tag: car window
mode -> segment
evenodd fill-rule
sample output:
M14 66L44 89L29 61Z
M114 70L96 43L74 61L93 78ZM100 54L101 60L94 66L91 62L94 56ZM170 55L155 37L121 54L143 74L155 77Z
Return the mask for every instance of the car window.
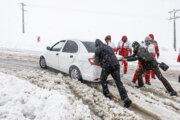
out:
M51 51L60 51L63 46L65 42L66 41L61 41L57 43L51 48Z
M89 53L94 53L95 51L95 42L82 42Z
M65 45L65 47L64 47L62 52L72 53L76 53L78 50L78 46L76 42L70 40L69 39Z

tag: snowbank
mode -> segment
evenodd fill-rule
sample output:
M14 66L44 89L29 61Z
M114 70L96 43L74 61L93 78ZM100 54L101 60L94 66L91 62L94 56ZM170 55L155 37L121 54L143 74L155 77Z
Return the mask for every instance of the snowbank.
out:
M40 88L28 82L6 74L0 73L0 104L0 119L7 120L13 120L17 119L22 120L28 119L39 120L73 120L85 119L87 120L92 119L91 116L88 106L83 104L82 101L76 99L72 94L64 92L67 90L56 92L58 91L48 91L50 90Z

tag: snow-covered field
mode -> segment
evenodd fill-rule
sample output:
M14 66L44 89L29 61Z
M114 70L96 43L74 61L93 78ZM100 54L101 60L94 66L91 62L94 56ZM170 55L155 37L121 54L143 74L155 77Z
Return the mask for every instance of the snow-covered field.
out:
M128 92L129 97L132 99L133 103L129 109L123 108L123 103L120 98L116 86L113 81L109 83L109 88L112 96L114 96L112 100L106 99L102 93L102 89L100 84L96 83L81 83L75 80L71 80L68 76L65 76L58 72L50 69L42 70L38 65L38 60L37 53L31 52L35 55L28 56L25 51L16 50L14 53L12 49L10 54L6 54L5 49L0 55L0 73L0 77L1 82L0 87L0 114L0 118L4 120L5 119L13 119L17 118L22 119L41 119L45 120L48 119L52 120L56 120L60 118L64 120L69 119L91 119L96 120L101 119L110 120L114 119L133 120L138 120L142 119L151 120L170 120L168 119L179 120L180 118L180 97L171 97L162 84L159 80L151 80L152 85L141 89L136 89L134 84L131 84L131 80L133 76L136 66L132 65L129 66L129 73L123 76L122 80ZM166 72L163 72L164 76L168 79L176 91L180 94L180 90L179 83L176 81L180 71L171 69Z
M79 119L83 119L87 120L92 119L88 106L83 104L81 100L77 100L75 96L72 94L70 94L69 90L64 86L60 86L61 90L58 91L45 89L38 87L26 81L6 74L0 73L0 99L0 119L15 120L23 120L27 119L34 120L32 119L39 120L59 120L57 119L66 120Z
M168 20L170 16L168 11L175 9L180 9L180 0L138 0L134 1L130 0L71 0L12 0L1 0L0 3L0 87L0 120L77 120L82 120L86 119L91 120L142 120L180 120L180 97L172 97L168 94L160 81L156 79L151 80L152 85L137 90L131 82L132 78L137 66L137 62L129 62L128 74L123 76L122 80L128 92L129 97L132 99L133 103L129 109L124 108L118 92L114 82L110 82L109 87L112 96L112 100L105 98L102 92L101 84L95 83L81 83L75 80L71 80L69 77L51 69L43 70L39 67L38 62L40 54L45 50L46 46L50 46L56 42L63 39L72 38L95 41L96 38L103 40L106 35L111 34L113 43L117 44L123 35L127 35L130 41L142 41L148 34L153 33L159 44L160 50L160 55L159 62L164 62L170 66L168 71L162 72L180 96L180 83L178 83L178 77L180 74L180 63L177 63L177 59L180 49L179 19L176 20L177 36L177 51L173 51L173 22ZM25 34L22 34L21 17L22 16L20 2L25 2ZM37 42L37 36L40 36L40 42ZM180 17L180 11L176 14Z
M75 80L72 80L68 77L64 76L61 74L56 74L56 72L52 72L40 69L33 66L32 65L26 66L27 65L14 63L19 61L24 62L24 57L26 62L26 59L32 57L26 56L19 58L19 56L9 55L5 54L1 54L1 66L0 71L4 73L0 73L2 77L1 79L3 84L0 84L2 89L0 89L1 93L2 105L1 103L0 109L2 110L0 118L5 119L13 119L17 118L22 119L41 119L45 120L47 119L54 120L63 119L61 120L73 119L77 120L82 119L90 119L97 120L102 118L106 120L113 119L127 119L125 120L131 119L136 120L140 119L134 112L124 108L120 106L116 103L104 97L104 95L91 87L90 87ZM6 75L9 74L14 75L24 80L20 80L17 78L12 76ZM36 59L29 59L29 61L33 61ZM14 62L8 61L9 60L14 60ZM24 109L27 111L24 114ZM8 109L9 106L12 109ZM15 109L19 109L15 111ZM38 61L38 59L35 60ZM8 91L5 90L8 89Z

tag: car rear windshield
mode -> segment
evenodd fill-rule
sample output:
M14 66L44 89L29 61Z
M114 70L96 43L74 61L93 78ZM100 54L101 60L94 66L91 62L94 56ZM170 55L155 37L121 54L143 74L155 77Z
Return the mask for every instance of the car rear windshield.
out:
M86 48L89 53L94 53L95 51L95 42L82 42Z

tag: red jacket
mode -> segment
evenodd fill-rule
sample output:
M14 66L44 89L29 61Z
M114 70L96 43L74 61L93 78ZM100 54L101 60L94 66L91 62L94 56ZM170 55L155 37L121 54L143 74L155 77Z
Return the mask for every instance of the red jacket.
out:
M157 54L158 58L160 54L159 52L159 49L157 41L153 40L153 42L155 45L156 56Z
M180 53L178 56L177 62L180 62Z
M125 57L129 55L129 53L132 54L132 51L130 42L128 40L124 42L121 40L120 40L117 47L117 52L119 52L119 55L123 55L121 56ZM118 51L118 50L119 50L120 51Z

